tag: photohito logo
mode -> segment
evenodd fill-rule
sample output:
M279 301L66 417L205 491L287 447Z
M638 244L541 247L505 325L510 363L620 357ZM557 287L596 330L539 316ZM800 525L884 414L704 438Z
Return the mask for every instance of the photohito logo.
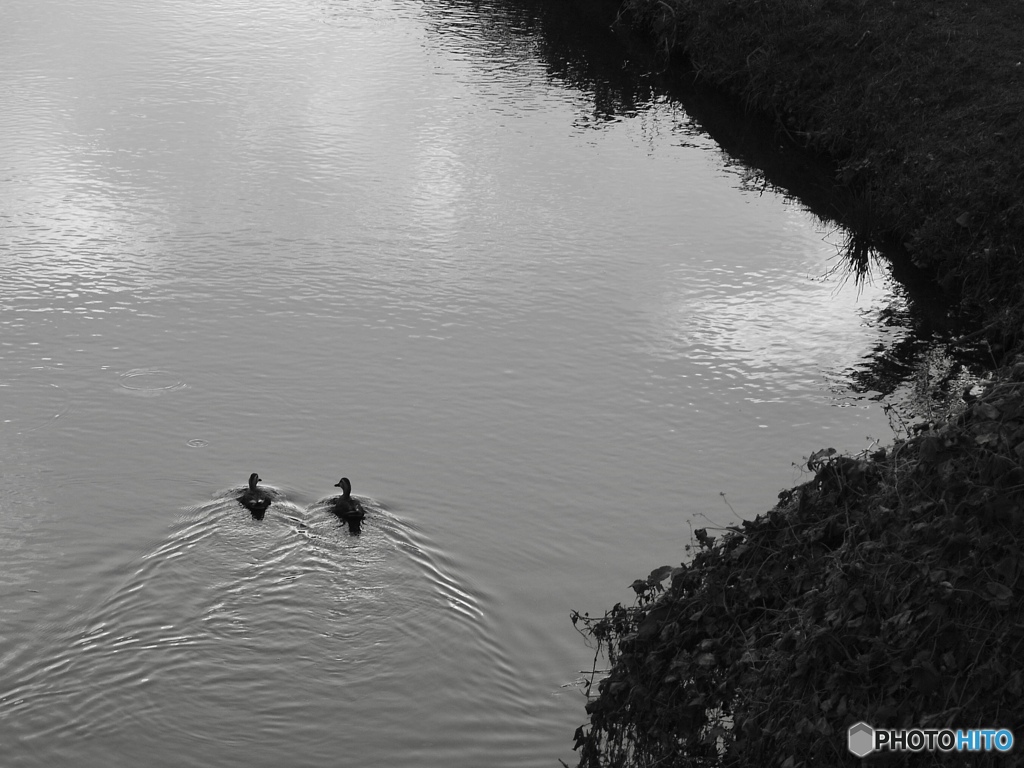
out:
M1014 739L1012 732L1007 729L979 729L963 730L941 729L906 729L902 730L876 729L864 722L859 722L848 728L848 750L858 757L864 757L876 750L905 751L977 752L990 751L1007 752L1013 747Z

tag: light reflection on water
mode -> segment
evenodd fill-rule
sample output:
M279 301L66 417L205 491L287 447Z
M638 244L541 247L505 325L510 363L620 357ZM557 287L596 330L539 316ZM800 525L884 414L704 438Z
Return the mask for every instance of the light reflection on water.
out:
M319 765L334 762L436 766L547 765L571 757L571 734L585 716L572 682L590 658L568 621L570 609L597 611L625 598L632 578L681 559L691 528L765 511L779 489L801 479L791 464L822 446L856 451L889 431L879 407L850 388L850 374L895 333L877 319L902 302L880 276L862 295L822 279L834 254L819 223L782 197L740 184L712 141L689 127L680 106L660 98L601 113L613 95L567 88L536 53L548 44L502 5L387 3L74 3L13 0L0 47L0 238L0 454L5 484L0 500L0 622L0 737L9 765ZM308 509L343 473L375 504L358 539ZM289 497L257 524L234 502L210 496L253 471Z

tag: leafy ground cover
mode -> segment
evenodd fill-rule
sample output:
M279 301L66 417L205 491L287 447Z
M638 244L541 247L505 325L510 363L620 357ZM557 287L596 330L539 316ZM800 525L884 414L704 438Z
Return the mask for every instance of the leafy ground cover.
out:
M581 766L762 766L838 765L854 761L846 747L846 730L858 721L889 728L1009 728L1018 745L1009 755L975 754L969 765L1018 765L1024 738L1024 552L1021 545L1024 524L1024 359L957 416L871 454L849 457L822 449L808 460L814 479L782 494L774 510L717 535L698 529L693 558L677 567L661 567L634 585L636 604L616 606L600 619L574 614L573 621L611 660L612 672L599 682L587 708L591 722L575 734ZM964 755L914 754L914 765L966 764ZM873 761L886 765L885 753L877 753Z

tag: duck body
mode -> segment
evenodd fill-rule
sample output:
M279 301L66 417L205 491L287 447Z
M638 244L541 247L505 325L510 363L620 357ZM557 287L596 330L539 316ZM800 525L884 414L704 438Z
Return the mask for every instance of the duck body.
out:
M239 503L244 507L249 510L253 517L258 520L262 520L266 512L272 501L272 497L268 491L262 488L257 487L257 483L262 482L257 473L252 473L249 478L248 488L242 492L238 498Z
M329 499L325 502L331 512L348 525L351 532L358 532L361 523L365 516L365 510L360 502L351 496L351 483L348 478L343 477L335 486L343 489L343 495Z

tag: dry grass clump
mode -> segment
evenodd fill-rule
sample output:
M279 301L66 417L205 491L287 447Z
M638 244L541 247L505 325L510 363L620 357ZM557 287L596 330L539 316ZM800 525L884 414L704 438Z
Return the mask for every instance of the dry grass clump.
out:
M676 568L664 567L632 585L639 598L634 606L617 605L601 619L573 614L574 623L608 655L613 667L587 705L590 723L576 731L581 766L784 766L853 764L846 747L846 729L860 720L879 727L1009 728L1017 744L1009 755L914 754L914 765L1018 765L1024 742L1024 467L1024 359L952 421L925 429L884 451L852 458L821 450L809 459L815 479L783 494L774 510L715 537L700 529L692 561ZM871 760L889 765L886 754L876 753Z

